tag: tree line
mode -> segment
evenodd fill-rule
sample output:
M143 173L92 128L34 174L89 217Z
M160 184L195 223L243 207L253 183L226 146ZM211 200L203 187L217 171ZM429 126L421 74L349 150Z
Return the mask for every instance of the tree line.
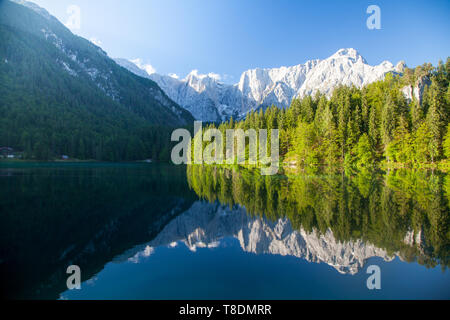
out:
M354 86L338 86L330 97L319 93L299 99L294 99L288 109L280 109L273 105L265 109L251 111L243 121L230 120L217 126L223 133L228 129L280 129L280 152L285 162L295 163L299 166L321 166L372 167L379 163L412 167L414 166L435 165L440 162L448 164L450 156L450 89L449 85L450 75L450 57L445 64L441 61L437 67L425 64L414 69L406 68L403 74L388 73L384 80L373 83L360 89ZM420 83L424 83L418 88L422 93L418 100L414 94L410 102L402 91L408 86L415 87Z
M449 230L450 177L439 172L435 173L424 170L393 170L387 174L375 174L370 170L362 170L352 175L302 175L293 177L261 176L257 169L249 169L240 167L228 168L222 166L192 165L187 168L188 184L199 197L212 203L219 202L224 205L245 207L248 214L274 221L287 218L295 230L316 231L324 235L330 229L337 240L343 242L362 240L384 249L390 254L399 254L405 261L416 261L429 267L434 267L440 263L443 269L448 268L450 244ZM408 234L413 234L413 243L407 239Z

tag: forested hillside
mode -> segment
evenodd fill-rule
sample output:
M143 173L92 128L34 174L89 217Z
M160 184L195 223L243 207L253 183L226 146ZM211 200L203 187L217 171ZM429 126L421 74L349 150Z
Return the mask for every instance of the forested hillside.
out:
M283 110L274 106L250 113L245 120L238 122L230 121L219 126L220 131L232 128L240 128L245 129L256 128L280 129L280 152L286 162L302 167L321 166L371 167L378 163L382 163L399 166L415 166L432 165L450 158L450 89L449 85L450 75L450 58L445 64L440 62L438 67L434 67L430 64L425 64L414 69L405 69L402 75L388 74L385 80L376 82L361 89L342 86L336 89L330 99L320 94L302 99L295 99L289 108ZM417 95L409 98L405 94L407 88L416 88Z
M12 2L1 0L0 5L0 147L10 147L20 152L28 159L53 159L65 155L79 159L111 160L168 159L171 127L188 125L193 119L191 115L167 97L163 91L153 81L139 77L119 66L98 47L86 40L74 35L57 20L44 11L38 12Z

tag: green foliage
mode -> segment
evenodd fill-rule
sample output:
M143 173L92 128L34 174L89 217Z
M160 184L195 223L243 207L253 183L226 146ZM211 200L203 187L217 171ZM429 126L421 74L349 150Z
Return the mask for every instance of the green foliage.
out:
M368 136L365 132L359 140L359 141L356 147L356 151L357 163L358 167L361 167L372 166L374 161L374 157L371 144Z
M154 159L167 159L169 155L170 127L183 125L193 120L191 115L169 100L153 81L136 76L119 66L97 47L86 40L74 35L55 19L47 19L27 8L8 1L0 1L0 147L11 147L22 154L27 159L45 160L59 158L63 155L82 160L92 159L112 161ZM86 69L101 75L97 77L90 76ZM59 48L52 40L57 38L60 42ZM167 108L160 100L173 107ZM75 63L73 59L84 63Z
M414 143L415 149L415 160L418 162L424 163L428 162L431 158L431 142L433 138L432 134L427 123L425 121L415 133L415 139Z
M445 157L446 155L447 159L450 159L450 124L448 125L447 126L447 131L446 135L444 139L443 146L445 154Z
M275 221L281 218L288 218L295 229L310 232L314 230L323 233L331 230L338 241L363 240L385 249L392 254L399 252L404 259L411 261L417 259L419 263L432 267L440 263L444 269L449 265L448 254L450 249L449 226L449 203L445 196L446 191L448 197L450 179L442 174L434 174L430 172L407 170L397 170L385 175L362 169L357 175L301 175L293 177L261 176L258 171L239 168L228 169L223 167L192 165L187 168L189 186L196 192L199 197L213 203L218 201L231 207L237 205L244 206L249 213ZM368 136L363 136L357 146L365 156L368 144ZM405 243L405 236L411 232L422 237L415 237L415 243Z
M418 166L428 163L434 163L444 159L444 151L450 148L444 138L446 126L449 120L449 78L447 69L450 64L448 60L445 68L442 63L436 68L426 64L415 69L406 69L404 76L388 74L384 80L373 83L361 89L342 86L336 88L330 98L318 93L313 97L308 96L302 99L294 99L290 107L285 110L280 110L273 106L263 111L262 107L258 112L251 112L244 121L225 122L218 128L243 128L266 129L276 128L280 129L280 154L289 162L296 161L299 167L328 166L339 164L349 167L370 168L384 160L406 166ZM408 103L402 93L402 88L406 85L414 84L425 77L431 80L431 87L425 87L422 101L414 100Z
M73 158L105 160L168 159L170 150L169 130L159 127L178 125L192 121L193 117L174 103L172 108L164 107L160 101L171 102L153 81L138 77L118 66L99 48L72 33L56 20L44 18L31 10L3 0L0 12L0 146L12 147L32 159L50 159L65 154ZM390 164L413 166L439 162L449 155L446 129L450 120L450 91L449 82L450 58L445 63L440 62L437 68L428 63L413 69L406 68L403 76L388 74L385 79L362 88L338 86L330 97L321 94L293 100L290 107L284 110L273 106L252 111L241 121L230 120L217 126L223 134L227 129L280 129L280 151L281 157L305 167L343 165L349 167L370 167L385 160ZM406 101L401 89L408 84L414 86L419 82L432 84L424 88L423 101ZM108 79L91 79L66 53L76 52L78 60L85 61L85 68L94 67L100 72L109 72ZM64 43L64 51L46 38L50 36L41 30L51 30ZM80 76L74 76L64 70L63 64L72 69Z

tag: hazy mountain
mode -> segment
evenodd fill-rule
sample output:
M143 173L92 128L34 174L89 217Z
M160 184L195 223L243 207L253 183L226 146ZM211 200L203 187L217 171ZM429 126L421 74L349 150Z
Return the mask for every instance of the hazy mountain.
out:
M314 60L295 66L270 69L255 69L244 72L238 84L228 85L221 82L214 77L207 75L200 75L196 72L190 73L183 81L168 76L156 74L148 74L129 61L122 59L116 59L116 62L138 75L151 79L158 83L168 96L193 114L195 118L207 121L217 121L227 119L231 116L240 118L253 109L269 106L273 104L283 108L288 106L294 98L313 94L318 91L330 95L335 87L339 85L353 85L360 87L381 79L389 72L398 72L403 67L401 63L395 67L392 63L386 61L377 66L370 66L362 56L354 49L341 49L326 60Z

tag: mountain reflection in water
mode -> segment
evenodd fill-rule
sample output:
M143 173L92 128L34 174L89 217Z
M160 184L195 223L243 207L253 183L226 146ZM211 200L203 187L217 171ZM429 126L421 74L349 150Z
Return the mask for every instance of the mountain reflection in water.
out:
M211 204L204 202L196 202L190 209L170 222L155 239L146 245L144 251L137 247L137 252L129 251L130 261L138 262L140 257L148 257L156 247L165 246L174 246L178 242L184 243L193 253L199 248L213 248L218 246L221 239L233 237L238 240L242 249L246 252L257 254L270 254L295 257L304 259L310 262L323 262L333 267L342 274L355 274L363 267L366 260L373 257L380 257L387 261L393 260L393 256L389 256L385 250L378 248L359 239L346 242L339 242L335 238L331 229L324 234L320 234L315 231L308 233L304 229L294 230L288 218L280 219L272 223L263 218L250 217L244 208L239 207L234 209L218 204Z
M428 267L436 267L439 263L444 270L448 267L450 246L449 227L450 177L443 174L421 171L400 170L383 175L369 172L362 172L352 175L301 175L293 178L262 176L256 170L230 169L207 166L189 166L187 172L189 185L199 197L213 203L217 201L224 205L245 207L247 213L254 217L260 217L264 221L271 221L274 227L289 222L288 230L296 230L296 234L309 235L320 239L319 243L325 244L325 239L334 239L330 243L334 242L354 246L361 244L378 248L377 253L385 252L383 258L396 255L409 262L416 261Z
M202 297L202 283L218 297L241 297L232 289L238 287L242 277L259 274L276 262L281 273L289 271L289 262L275 257L290 257L296 260L327 264L338 271L332 271L339 277L361 275L363 267L373 259L402 261L401 268L413 263L421 268L418 272L429 270L422 277L427 283L448 284L449 208L450 178L444 174L421 171L397 171L386 174L363 173L343 175L301 175L297 177L263 177L255 170L206 166L175 167L161 164L116 164L34 165L28 164L0 169L1 248L0 253L0 274L3 285L1 294L10 299L49 299L66 298L108 298L105 290L114 284L106 279L111 272L123 279L121 298L158 298ZM73 264L81 266L83 285L93 286L94 292L66 292L66 267ZM235 251L224 250L233 238L242 253L279 259L256 264L250 272L244 265L252 262ZM155 277L145 289L125 291L126 282L138 284L146 279L150 267ZM218 264L223 269L220 279L216 273L209 275L222 283L213 288L207 271L202 268ZM288 289L277 292L272 286L266 293L269 298L292 298ZM144 264L143 274L132 275L129 264ZM186 284L186 295L177 295L183 286L183 281L195 282L190 287ZM244 298L258 297L259 288L249 292ZM179 247L182 242L193 256L187 256ZM202 250L216 250L218 255L206 256ZM193 267L189 276L183 277L183 268ZM430 272L437 267L444 270L440 276ZM290 272L299 275L316 269L300 270ZM312 297L335 297L320 292ZM448 293L437 292L438 297L448 298ZM221 293L226 287L233 291L226 295ZM160 288L156 283L164 280ZM325 275L321 268L318 275ZM344 281L335 277L335 282Z

